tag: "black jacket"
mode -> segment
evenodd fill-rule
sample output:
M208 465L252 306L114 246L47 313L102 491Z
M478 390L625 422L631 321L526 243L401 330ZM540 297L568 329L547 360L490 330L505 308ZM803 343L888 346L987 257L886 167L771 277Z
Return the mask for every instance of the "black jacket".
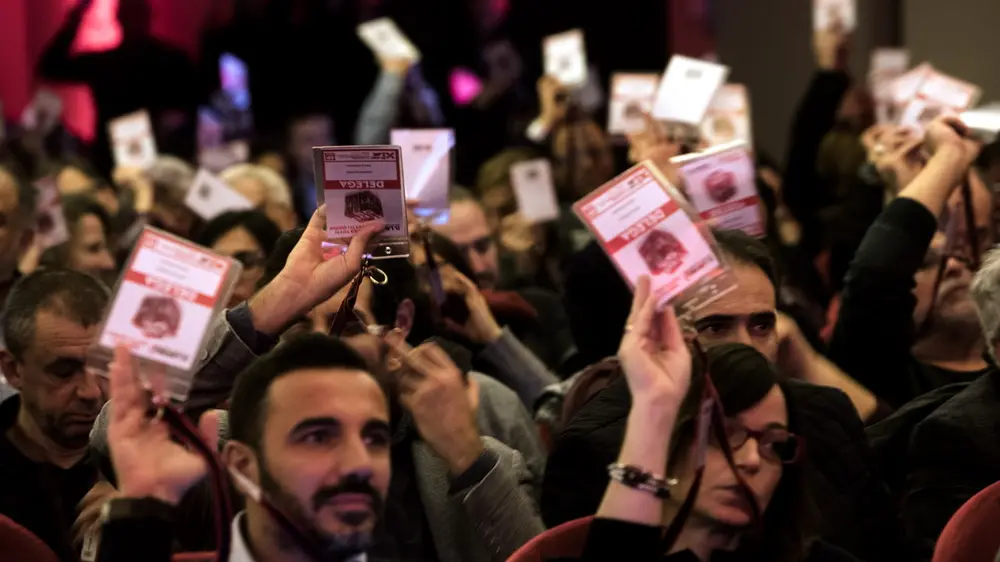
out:
M1000 373L991 370L938 408L914 429L909 452L910 466L902 499L901 513L908 546L914 560L930 560L938 536L954 513L975 494L1000 479L1000 385Z
M823 538L865 560L890 560L898 541L889 508L887 490L871 469L871 461L861 422L847 397L839 390L793 381L788 381L801 415L801 434L806 444L807 459L817 473L812 490L815 505L821 506ZM616 459L624 437L626 419L632 402L625 377L619 377L580 409L556 438L548 461L542 488L541 509L544 521L549 528L570 520L591 515L596 512L608 482L606 467Z

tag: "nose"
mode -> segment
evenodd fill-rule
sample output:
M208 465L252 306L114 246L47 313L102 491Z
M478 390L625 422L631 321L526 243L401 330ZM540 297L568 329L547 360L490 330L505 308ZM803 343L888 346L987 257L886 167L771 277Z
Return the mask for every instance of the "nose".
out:
M101 377L97 374L83 369L79 375L80 381L76 388L76 394L79 399L83 401L97 401L101 399L103 395L103 390L101 381Z
M371 478L373 474L373 466L372 459L367 446L361 436L356 437L345 441L341 449L339 463L341 479L348 475L367 480Z
M759 448L759 443L755 437L749 437L747 441L744 445L734 452L734 460L737 467L750 474L754 474L759 471L761 464L761 460Z
M111 271L116 269L116 265L110 253L107 249L103 249L98 256L97 261L98 266L101 271Z
M732 338L729 343L738 343L752 347L753 347L753 341L748 328L745 323L741 323L733 330Z
M950 279L966 276L971 278L971 272L967 261L962 256L951 256L947 258L944 277Z

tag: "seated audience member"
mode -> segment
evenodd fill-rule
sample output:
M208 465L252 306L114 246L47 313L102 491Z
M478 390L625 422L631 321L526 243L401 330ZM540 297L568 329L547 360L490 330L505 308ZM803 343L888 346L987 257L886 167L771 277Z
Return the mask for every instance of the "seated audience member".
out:
M996 422L1000 401L1000 371L990 369L970 383L953 391L953 396L916 424L909 442L909 448L903 460L908 469L902 493L901 514L909 545L908 555L914 560L930 560L939 534L958 509L978 492L1000 479L1000 452ZM995 364L1000 346L1000 251L993 250L985 256L984 262L972 281L970 292L979 314L989 356Z
M109 237L110 219L102 206L86 196L76 195L62 198L62 208L69 235L69 240L44 251L39 258L39 266L70 269L91 275L109 286L114 284L117 273L117 265L111 251Z
M988 247L992 207L988 190L969 169L979 150L969 141L963 141L952 127L961 125L952 120L938 120L928 127L923 146L932 154L925 167L884 210L864 238L845 279L838 319L830 345L830 358L892 407L899 407L918 396L942 386L975 380L991 370L984 358L985 345L968 288L972 275L967 260L944 255L947 238L937 220L946 210L951 217L963 216L961 191L954 188L968 178L972 187L976 240ZM957 228L956 241L970 253L964 228ZM938 280L941 263L944 267Z
M203 226L195 242L210 249L218 254L233 258L241 264L243 268L240 278L230 298L228 306L232 307L251 298L264 272L264 267L267 257L273 249L281 233L271 220L260 211L232 211L218 215Z
M104 383L97 374L84 370L85 353L95 339L109 298L108 289L94 278L75 271L45 270L23 277L8 295L2 321L6 349L0 352L0 365L7 380L19 393L0 404L0 477L12 484L0 497L0 512L39 537L64 561L77 561L81 552L69 543L70 527L75 518L76 506L97 480L97 471L88 454L89 435L93 424L105 401Z
M621 559L636 561L687 560L715 560L720 550L738 560L801 561L857 560L839 549L815 541L806 464L801 459L798 403L767 359L752 348L741 344L724 344L708 351L707 365L693 365L677 319L670 310L658 318L647 278L637 286L635 302L618 354L627 385L607 390L632 396L624 437L616 462L607 469L612 476L590 528L582 560L594 562ZM696 434L707 375L711 376L726 416L723 430L733 457L731 466L713 432L701 452ZM676 523L682 525L672 544L663 544L664 529ZM646 473L645 483L614 474L614 470ZM664 497L636 484L658 484L670 492ZM695 495L689 514L681 506L690 493ZM757 526L750 502L755 502L763 520ZM703 461L703 477L696 476ZM682 523L674 519L687 516Z
M34 236L37 194L32 185L16 175L10 168L0 165L0 217L2 221L0 225L0 299L4 300L14 284L20 277L18 266L21 260L32 246Z
M335 145L336 141L333 121L329 116L316 112L304 112L291 119L289 124L286 150L289 167L289 179L296 211L300 219L307 221L317 207L316 190L313 163L313 147Z
M822 537L862 558L876 560L891 554L897 540L886 502L886 490L872 469L860 416L869 417L878 410L875 398L811 348L798 333L775 309L778 283L773 262L763 243L737 231L720 231L715 237L738 282L736 289L696 312L690 321L707 347L727 343L742 343L758 349L786 378L789 395L799 406L801 417L798 433L810 444L805 450L806 460L816 468L815 484L811 492L822 509ZM610 391L625 384L617 362L600 360L616 352L607 344L625 328L630 291L597 245L585 249L569 266L567 307L580 349L595 364L576 380L606 372L609 386L574 411L539 409L539 420L556 420L555 440L547 463L541 506L548 527L595 513L607 481L606 466L613 461L622 439L629 407L628 395Z
M283 232L296 227L298 220L292 203L291 190L287 182L277 173L265 166L252 164L237 164L226 169L220 175L220 179L249 200L257 208L264 212L271 221Z
M368 551L383 511L390 480L390 445L389 404L385 391L359 355L343 343L327 336L315 334L293 339L261 358L240 375L233 392L228 419L231 436L221 453L227 469L250 481L268 503L289 519L301 534L291 535L273 513L238 484L248 498L245 509L231 522L230 561L352 560ZM111 398L115 404L108 429L112 459L122 495L110 501L101 529L99 561L170 560L173 509L190 486L206 475L204 460L172 441L162 419L147 417L149 402L139 384L127 349L118 349L111 371ZM209 412L202 416L202 427L210 443L216 442L218 420Z
M512 278L516 273L513 263L508 263L498 247L487 216L483 207L472 192L459 186L453 186L450 191L450 208L449 220L446 224L433 226L434 231L446 238L456 245L471 268L475 276L474 280L481 289L512 288L518 284L518 280Z

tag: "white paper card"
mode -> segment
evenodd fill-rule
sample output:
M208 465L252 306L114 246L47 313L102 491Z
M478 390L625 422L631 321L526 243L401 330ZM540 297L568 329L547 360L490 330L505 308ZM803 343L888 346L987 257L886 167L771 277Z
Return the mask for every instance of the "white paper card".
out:
M409 256L409 241L403 184L402 153L398 146L367 146L313 147L316 183L326 207L328 240L346 244L366 222L381 219L386 224L384 229L369 246L368 251L374 259Z
M39 88L32 100L22 113L21 118L21 123L23 127L29 130L38 132L44 136L54 129L61 122L64 107L62 100L54 91L46 88Z
M363 41L379 58L388 59L406 59L414 61L420 60L421 54L413 44L402 32L393 20L384 17L366 22L358 26L357 33Z
M706 221L714 228L725 230L741 230L751 236L760 237L764 235L764 224L759 206L760 202L756 186L756 176L754 163L744 143L737 141L700 154L673 159L679 166L688 198Z
M960 117L964 124L971 129L973 133L986 143L993 142L1000 131L1000 103L995 102L969 111L963 112Z
M895 82L905 74L910 62L910 53L907 49L885 48L877 48L872 51L869 69L869 84L875 104L876 119L878 123L889 123L895 121L895 109L893 90Z
M660 75L653 73L614 73L611 78L611 95L609 104L608 133L619 135L642 131L646 125L644 115L651 113L660 79Z
M415 129L411 130L395 129L391 131L391 144L399 146L402 152L404 185L406 199L416 216L436 224L443 224L447 222L449 213L449 200L448 195L451 183L451 156L454 145L454 132L450 129Z
M116 166L123 167L134 167L142 169L147 169L153 165L157 157L157 152L149 113L143 110L111 120L108 125L113 148L113 152Z
M702 137L706 139L710 146L716 146L735 141L741 141L752 147L752 133L749 94L746 87L741 84L727 84L720 87L709 106L704 120L701 125Z
M249 144L245 141L233 141L221 145L203 148L199 150L198 159L199 166L213 173L218 173L233 165L249 161L250 149Z
M55 178L51 176L40 179L34 183L37 200L36 206L35 241L42 250L58 245L69 240L70 236L62 209L60 196Z
M177 240L148 228L142 234L120 282L99 340L101 346L113 349L120 343L129 347L133 355L185 371L190 371L198 358L198 352L213 316L213 311L221 296L232 262L195 245Z
M815 30L824 30L839 29L844 32L851 32L855 30L857 21L857 11L856 0L813 0L813 18Z
M722 266L709 244L691 219L669 193L667 181L646 161L634 167L585 197L574 205L574 210L592 232L628 283L633 288L641 276L650 276L651 289L660 304L666 303L703 279L721 270Z
M228 211L248 210L253 208L253 204L242 195L231 188L224 182L205 169L200 169L185 197L185 205L193 211L204 220L210 220L218 215Z
M658 119L689 124L697 126L701 124L716 92L725 81L729 73L729 68L723 65L677 55L671 58L658 90L652 115Z
M587 79L587 63L583 31L578 29L577 29L546 37L543 42L544 64L545 74L555 77L561 84L572 87L576 87L584 85Z
M981 94L980 88L975 85L944 74L937 71L930 71L919 87L914 98L905 107L899 121L900 125L922 132L929 122L940 115L948 115L960 113L974 105Z
M530 223L540 223L558 219L560 212L553 182L550 162L546 159L537 159L513 164L510 169L510 175L511 183L520 213Z
M922 84L934 71L933 66L928 63L924 62L905 73L894 81L891 86L893 101L897 104L903 105L907 103L916 96Z

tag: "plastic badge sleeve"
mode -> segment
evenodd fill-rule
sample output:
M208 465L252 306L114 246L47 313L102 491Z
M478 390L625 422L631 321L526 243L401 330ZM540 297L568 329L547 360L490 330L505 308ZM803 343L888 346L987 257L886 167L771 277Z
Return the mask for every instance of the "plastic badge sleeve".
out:
M409 241L405 200L401 149L397 146L374 146L314 147L314 168L318 204L326 204L327 226L327 239L330 244L345 250L354 236L365 222L381 219L385 222L385 229L373 239L365 251L374 259L409 257Z
M180 402L186 401L196 369L208 358L205 353L210 327L225 308L242 271L240 263L160 230L146 226L141 234L116 285L112 302L102 323L97 343L88 353L87 368L106 376L116 345L123 344L130 348L145 386L155 394Z
M570 87L581 87L587 82L588 71L583 30L575 29L549 36L543 40L544 63L546 75L554 76L561 84Z
M115 165L122 167L134 167L146 169L153 165L157 157L157 152L150 118L147 111L142 110L111 120L108 125L110 139L111 137Z
M651 287L661 307L672 303L681 317L686 317L734 289L737 282L722 257L708 226L650 161L644 161L587 195L573 206L574 211L591 231L625 280L634 288L640 276L647 275L651 280Z
M609 116L607 129L609 133L620 135L641 132L645 126L645 115L652 111L660 76L655 73L614 73L611 78L611 86L610 101L608 105Z
M434 224L447 224L450 206L448 196L452 173L452 157L455 140L453 129L420 129L412 130L394 129L391 133L391 144L401 146L405 182L404 187L405 198L418 218Z
M741 230L752 237L764 237L764 224L760 209L760 201L756 186L755 168L746 144L740 140L701 152L672 158L671 162L678 165L683 180L686 194L703 219L713 228L724 230Z
M711 146L721 145L737 140L744 141L748 147L752 147L752 132L749 96L747 88L742 84L725 84L718 89L709 106L701 126L702 136L709 141Z

